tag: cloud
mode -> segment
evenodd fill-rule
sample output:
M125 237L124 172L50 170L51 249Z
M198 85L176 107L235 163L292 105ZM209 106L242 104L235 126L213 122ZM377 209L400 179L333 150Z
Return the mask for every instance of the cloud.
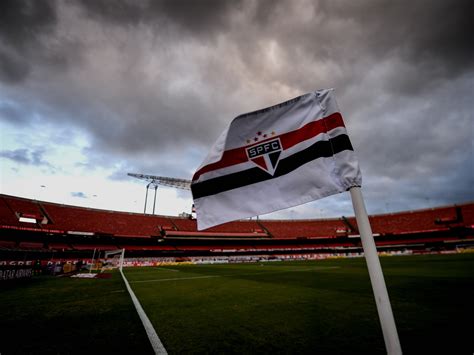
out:
M70 193L72 197L83 198L83 199L87 199L89 197L83 192L72 192Z
M198 36L204 34L208 35L213 32L219 31L228 26L228 21L235 11L242 6L242 1L218 0L203 0L198 2L166 0L118 1L112 4L106 0L82 0L81 4L87 15L101 22L106 22L111 25L120 26L135 26L144 25L149 26L160 25L164 22L174 24L187 33L187 35Z
M31 74L31 70L34 63L38 60L44 63L54 61L55 56L54 51L50 53L51 47L45 47L42 37L53 32L56 24L56 19L55 1L41 0L43 1L21 0L7 0L2 1L0 15L0 39L4 42L0 46L0 79L10 84L14 84L25 80L27 76Z
M21 164L30 164L31 160L28 153L28 149L19 149L11 151L5 150L0 152L0 157L6 158L14 161Z
M109 179L126 179L127 171L189 178L221 131L237 115L274 104L315 89L334 86L350 134L363 168L366 193L382 211L387 199L404 198L406 207L424 200L420 191L427 189L432 199L443 203L474 197L469 185L474 173L465 167L472 163L472 90L474 79L471 38L473 24L470 18L474 4L470 1L356 1L216 1L121 1L89 0L72 1L3 1L0 13L0 118L21 128L32 121L65 129L72 135L85 134L90 144L83 150L87 161L80 164L90 169L106 167L114 171ZM34 148L2 151L2 157L26 164L44 164L43 152L34 157Z
M29 75L30 69L29 63L18 53L0 45L0 80L10 84L22 81L24 79Z
M20 164L38 166L45 166L50 168L54 168L50 163L43 158L44 152L45 154L45 149L40 148L34 149L20 148L22 149L8 150L4 150L0 151L0 157L5 158Z
M26 123L30 120L29 119L26 114L27 110L24 109L14 103L8 102L0 102L0 118L8 122L17 124Z

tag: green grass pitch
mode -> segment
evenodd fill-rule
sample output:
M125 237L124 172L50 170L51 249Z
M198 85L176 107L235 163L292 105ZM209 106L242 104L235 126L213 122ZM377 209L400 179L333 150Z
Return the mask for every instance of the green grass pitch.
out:
M170 354L191 353L236 354L254 353L305 354L384 354L385 348L364 258L316 261L215 265L185 265L154 268L124 269L129 282L165 346ZM18 283L1 285L0 302L1 354L101 354L116 353L151 354L152 350L141 324L118 272L114 272L112 278L92 280L44 277ZM473 326L474 322L474 254L385 257L381 260L404 354L472 354L474 350Z

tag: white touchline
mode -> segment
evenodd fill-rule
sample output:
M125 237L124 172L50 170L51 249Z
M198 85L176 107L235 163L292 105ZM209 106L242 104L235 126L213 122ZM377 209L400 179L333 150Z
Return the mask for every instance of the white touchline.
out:
M139 301L135 295L129 284L129 283L122 270L120 268L120 272L133 303L145 329L155 354L160 355L167 355L167 352L163 345L154 328L152 324L144 311Z

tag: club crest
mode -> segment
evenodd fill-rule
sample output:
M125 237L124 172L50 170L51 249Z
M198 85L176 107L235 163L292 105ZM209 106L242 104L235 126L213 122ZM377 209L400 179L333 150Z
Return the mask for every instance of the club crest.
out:
M271 175L274 175L276 169L278 165L280 155L282 151L282 147L281 142L279 138L275 138L267 141L255 144L246 148L247 158L259 167Z

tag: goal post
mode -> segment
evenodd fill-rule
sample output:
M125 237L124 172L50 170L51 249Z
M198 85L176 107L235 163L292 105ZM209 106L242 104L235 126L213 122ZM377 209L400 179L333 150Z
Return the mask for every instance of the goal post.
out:
M122 270L124 258L125 248L121 249L106 251L105 252L104 258L108 265L106 266L109 268L116 269L117 267L120 271Z

